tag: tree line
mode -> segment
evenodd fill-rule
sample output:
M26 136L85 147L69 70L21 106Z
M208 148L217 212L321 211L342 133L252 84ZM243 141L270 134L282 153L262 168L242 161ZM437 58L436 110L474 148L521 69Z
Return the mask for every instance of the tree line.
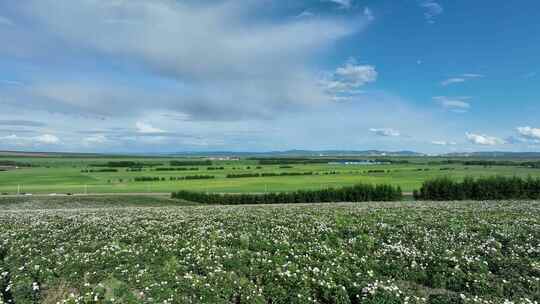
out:
M197 171L200 169L197 167L193 167L189 168L183 167L158 167L160 168L155 168L155 171Z
M186 191L185 190L172 193L172 198L185 200L204 204L221 205L248 204L271 204L294 203L312 203L335 202L355 202L378 201L398 201L402 199L402 192L400 186L359 184L354 186L339 188L331 188L319 190L287 192L281 193L253 194L221 194Z
M304 176L313 175L316 173L312 172L283 172L281 173L250 173L232 174L228 174L227 173L226 178L248 178L267 177L271 177L292 176Z
M180 180L197 180L210 179L214 179L215 177L216 176L208 175L193 175L191 176L187 176L169 177L170 182L171 181ZM142 176L138 177L135 177L133 180L136 182L140 182L159 181L166 181L167 179L166 177L152 176Z
M492 200L515 199L540 199L540 178L534 178L530 177L526 178L514 177L490 176L492 177L484 177L476 178L468 177L461 181L454 181L447 177L437 178L424 182L420 190L416 190L413 194L416 200L432 200L436 201L459 200Z
M159 166L163 165L162 163L152 162L146 162L126 161L109 161L105 163L89 164L90 167L102 167L123 168L132 168L151 167Z
M187 161L179 160L173 160L169 162L170 166L212 166L212 161L208 160L191 160Z
M114 172L118 172L118 169L110 168L105 168L103 169L83 169L82 168L81 173L105 173L109 172L110 173Z

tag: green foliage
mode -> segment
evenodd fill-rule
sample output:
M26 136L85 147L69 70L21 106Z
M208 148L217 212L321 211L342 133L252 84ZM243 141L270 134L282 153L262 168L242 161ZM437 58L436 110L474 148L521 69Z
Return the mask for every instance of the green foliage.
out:
M189 160L185 161L181 160L173 160L169 162L170 166L210 166L212 165L212 161L208 160Z
M197 180L214 179L215 177L216 176L208 175L193 175L189 176L181 176L169 177L170 182L171 181L180 180ZM168 180L164 177L156 176L141 176L139 177L135 177L134 180L136 182L149 182L153 181L154 182L164 181Z
M434 200L438 201L451 200L492 200L515 199L540 199L540 178L527 178L494 176L490 177L473 178L469 177L460 182L455 181L447 177L439 178L424 182L420 190L413 193L416 200Z
M22 212L0 210L0 304L13 299L17 304L43 303L90 304L210 303L215 304L250 303L396 304L465 304L538 303L540 299L540 262L538 251L540 240L540 201L470 202L438 202L341 204L300 206L213 206L146 208L123 208L126 198L115 198L105 205L90 209L69 209L67 201L55 210L40 210L40 200Z
M330 188L321 190L305 191L299 191L287 193L246 194L237 195L233 194L214 194L186 191L180 191L172 193L172 198L201 203L204 204L219 204L223 205L246 204L268 204L291 203L309 203L332 202L354 202L377 201L400 201L402 198L402 192L399 186L395 187L390 185L375 185L359 184L351 187L335 188Z

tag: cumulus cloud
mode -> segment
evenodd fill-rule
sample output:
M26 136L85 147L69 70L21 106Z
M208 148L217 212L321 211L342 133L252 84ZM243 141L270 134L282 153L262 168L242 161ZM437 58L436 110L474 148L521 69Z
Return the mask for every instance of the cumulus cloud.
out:
M499 138L483 134L466 133L466 137L471 143L479 145L487 145L491 146L503 144L505 143L505 141Z
M459 113L463 113L468 111L471 107L469 102L467 101L471 98L469 97L453 97L441 96L437 96L432 98L438 103L444 108L451 111Z
M435 17L436 17L444 12L444 9L442 5L432 0L426 0L420 2L420 6L424 9L424 16L426 20L430 23L434 23L435 21Z
M397 137L401 136L401 133L397 130L395 130L391 128L372 128L368 130L379 136L390 137Z
M350 59L346 64L338 68L332 73L326 76L321 82L326 91L332 94L353 94L358 93L358 89L366 84L375 82L377 80L378 74L375 67L371 65L365 65L357 64L354 59Z
M535 128L528 126L524 126L526 127L518 127L517 130L519 134L523 137L527 139L534 140L540 140L540 128Z
M469 73L465 73L456 77L449 78L441 82L442 87L443 86L447 86L453 84L462 83L473 79L480 78L484 77L484 75L478 74Z
M44 134L34 138L35 141L39 143L48 144L56 144L60 142L60 140L57 136L49 134Z

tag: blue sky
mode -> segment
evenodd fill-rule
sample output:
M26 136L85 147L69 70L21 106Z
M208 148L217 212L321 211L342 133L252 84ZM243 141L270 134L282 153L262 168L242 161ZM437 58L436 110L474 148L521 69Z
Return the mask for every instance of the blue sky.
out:
M417 0L399 1L321 0L302 1L244 0L185 1L97 0L66 1L44 0L0 1L0 150L23 150L101 152L258 151L297 149L408 150L433 153L497 150L506 151L540 151L540 38L540 2L527 0L508 4L482 0L470 1Z

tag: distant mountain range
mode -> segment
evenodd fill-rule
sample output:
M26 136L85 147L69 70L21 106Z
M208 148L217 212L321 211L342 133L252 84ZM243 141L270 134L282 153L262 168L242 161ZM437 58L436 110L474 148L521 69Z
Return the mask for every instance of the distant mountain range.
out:
M427 154L410 151L398 151L364 150L359 151L351 150L288 150L286 151L249 152L215 151L211 152L203 151L164 153L82 153L56 152L39 152L17 151L0 151L0 157L82 157L162 157L180 157L184 156L193 157L288 157L387 157L410 157L433 156ZM438 155L440 157L459 157L482 158L521 158L525 159L540 158L540 152L512 152L491 151L487 152L474 152L450 153Z
M424 154L411 151L391 151L369 150L362 151L344 150L289 150L285 151L254 152L232 152L228 151L206 152L181 152L170 154L169 155L185 156L187 155L210 156L238 156L245 157L250 156L265 157L263 156L272 157L323 157L328 156L332 157L345 156L423 156Z
M481 152L459 153L451 153L445 154L442 156L451 157L467 157L490 158L540 158L540 152L509 152L493 151L488 152Z

